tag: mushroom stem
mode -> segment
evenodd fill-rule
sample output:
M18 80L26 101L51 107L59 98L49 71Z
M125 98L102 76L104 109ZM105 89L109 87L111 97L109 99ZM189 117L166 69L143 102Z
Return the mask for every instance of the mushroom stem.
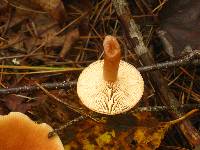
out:
M118 42L116 38L112 36L108 35L110 36L106 36L103 43L104 51L104 59L103 72L104 80L110 82L115 82L117 79L118 71L121 55L121 50Z

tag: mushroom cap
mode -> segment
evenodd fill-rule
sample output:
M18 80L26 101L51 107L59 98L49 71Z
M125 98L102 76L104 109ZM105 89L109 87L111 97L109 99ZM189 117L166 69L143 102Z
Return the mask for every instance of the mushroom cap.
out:
M58 136L53 137L49 139L48 138L48 133L53 130L50 126L45 123L39 124L38 124L33 121L27 116L21 113L17 112L12 112L7 115L3 116L0 116L0 150L64 150L64 148Z
M100 113L109 115L113 115L123 113L129 110L135 106L141 98L143 94L144 88L144 82L142 77L139 71L133 66L121 60L119 65L118 76L116 81L114 82L108 82L104 80L103 75L103 66L104 60L99 60L89 65L88 67L83 70L79 77L77 84L77 92L80 99L85 106L94 111Z

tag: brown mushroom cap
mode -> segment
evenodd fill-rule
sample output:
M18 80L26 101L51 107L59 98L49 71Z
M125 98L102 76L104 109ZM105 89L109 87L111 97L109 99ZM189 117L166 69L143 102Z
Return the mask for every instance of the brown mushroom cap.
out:
M79 77L77 85L77 92L80 99L85 106L94 111L100 113L110 115L120 114L129 110L135 106L141 98L143 94L144 88L144 82L142 77L139 71L133 66L123 61L120 61L119 66L117 80L114 82L108 82L104 80L103 75L103 66L104 60L99 60L91 64L86 68L82 72Z
M53 130L50 126L44 123L40 124L38 124L33 121L27 116L21 113L17 112L12 112L7 115L3 116L0 116L0 150L64 150L64 148L58 136L53 137L49 139L48 138L48 133Z

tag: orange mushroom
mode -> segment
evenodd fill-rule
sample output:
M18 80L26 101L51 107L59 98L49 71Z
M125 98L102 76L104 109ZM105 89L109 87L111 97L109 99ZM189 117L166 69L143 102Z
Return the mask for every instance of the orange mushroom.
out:
M98 60L86 67L80 75L77 84L77 92L80 99L83 104L90 109L96 112L109 115L113 115L123 113L129 110L135 106L139 101L143 95L144 87L144 82L142 77L139 71L133 66L124 61L120 60L121 56L121 50L118 42L115 37L111 36L106 36L103 43L104 49L104 60Z
M21 113L17 112L12 112L7 115L4 116L0 116L0 150L64 150L64 148L59 137L55 136L49 139L48 137L48 133L53 130L50 126L45 123L39 124L38 124L33 121L27 116Z
M119 65L121 57L121 50L119 44L115 38L111 36L106 36L104 42L103 41L104 51L104 57L103 72L104 80L108 81L109 82L115 82L117 80L118 72Z

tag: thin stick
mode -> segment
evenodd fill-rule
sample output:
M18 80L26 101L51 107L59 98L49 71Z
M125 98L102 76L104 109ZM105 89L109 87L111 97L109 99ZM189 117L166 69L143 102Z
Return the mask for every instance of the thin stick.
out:
M200 59L195 59L200 57L200 51L198 50L194 50L196 51L193 51L184 57L184 58L172 61L162 62L164 63L159 63L152 65L141 67L136 68L141 72L146 72L153 71L161 69L165 69L171 67L175 67L190 64L190 62L198 61ZM0 89L0 94L14 94L22 92L28 92L35 91L39 90L39 87L35 86L20 86L22 87L8 88L4 89ZM70 81L66 82L50 83L46 83L42 84L42 86L49 90L57 89L70 88L76 85L76 81ZM42 68L40 69L46 69L44 68L46 67ZM1 69L1 65L0 67ZM109 71L109 68L108 69Z
M2 89L0 89L0 95L12 94L16 93L15 94L22 92L28 92L37 91L41 89L39 87L34 85L35 86L24 86L12 88ZM56 83L45 83L41 84L41 86L49 90L56 89L67 89L71 88L71 87L76 85L76 81L65 82L64 80L64 82Z
M200 50L195 50L189 53L189 54L182 58L177 60L164 62L163 63L159 63L152 65L142 67L138 67L137 69L142 72L152 71L162 69L166 69L170 67L175 67L185 65L193 62L195 63L196 61L194 60L198 60L199 57L200 59ZM198 64L197 62L196 64Z
M73 119L74 120L71 120L65 124L61 126L60 127L55 129L51 132L49 132L48 137L49 138L51 138L52 137L60 131L67 128L68 127L74 124L83 120L87 118L87 116L82 116L82 115L78 117Z
M156 112L163 111L174 110L174 106L166 107L168 106L149 106L147 107L137 107L137 108L133 110L128 112L129 113L146 112ZM59 127L55 129L51 132L49 132L48 137L49 138L53 137L56 134L60 131L65 129L81 121L82 121L88 117L86 116L81 116L83 115L79 116L75 118L74 119L67 122L63 125L62 125ZM190 114L196 112L199 108L200 110L200 104L184 104L182 105L181 105L177 108L180 109L184 110L187 109L195 109L191 111L184 116L176 120L182 120L189 116ZM97 114L91 114L92 117L93 115L94 119L96 115L97 117ZM174 122L172 121L172 123L176 123Z
M121 24L123 29L124 29L127 40L128 41L130 46L135 52L140 59L142 63L143 64L147 66L155 63L155 61L151 53L147 47L145 45L143 41L143 37L132 16L127 0L112 0L112 3L116 11L119 20ZM149 73L149 74L148 78L152 81L157 92L159 93L160 99L164 105L169 106L171 105L178 106L180 105L174 94L169 88L166 81L165 81L163 76L160 71L156 71ZM199 145L200 143L200 135L199 133L189 120L184 120L180 128L182 132L185 136L190 144L190 145L195 146ZM176 119L177 118L183 116L183 112L181 111L177 111L177 109L172 110L174 111L170 111L171 116Z
M35 82L36 85L45 93L50 97L57 101L58 102L66 106L66 107L74 112L75 112L81 115L79 119L76 120L78 121L74 121L72 122L77 122L86 118L89 118L95 121L97 121L96 117L95 119L94 116L95 118L95 113L92 114L92 115L85 112L79 108L73 106L68 103L63 101L54 95L52 94L46 89L39 84L40 83ZM50 132L50 135L47 136L50 137L53 135L54 135L55 131L54 130L51 134ZM71 122L70 124L72 124ZM62 127L61 129L63 129Z
M103 43L104 49L104 59L103 72L104 80L109 81L107 82L112 82L116 81L118 72L119 64L121 56L121 52L119 44L116 39L115 37L111 36L106 36Z
M134 109L131 111L130 112L130 113L143 112L153 112L168 111L172 111L176 108L179 110L194 109L200 109L200 104L184 104L180 105L178 107L176 106L154 106L142 107L138 107Z
M58 102L64 105L68 108L73 111L81 114L81 112L76 108L72 106L66 102L63 101L54 95L49 92L49 91L39 84L40 83L35 82L36 85L45 93L50 97L57 101Z
M194 109L192 110L183 116L175 120L170 121L169 123L173 125L182 121L189 117L193 114L199 111L199 109Z

